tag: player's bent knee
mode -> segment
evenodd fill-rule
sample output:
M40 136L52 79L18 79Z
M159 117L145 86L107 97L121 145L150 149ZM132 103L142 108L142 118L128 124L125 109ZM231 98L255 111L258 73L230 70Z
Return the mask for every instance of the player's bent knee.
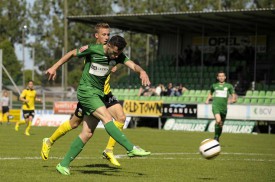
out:
M78 127L81 123L83 120L83 118L77 117L75 114L70 120L70 124L72 129L74 129Z
M118 121L121 123L125 123L126 117L126 115L121 115L117 118L117 122Z
M81 119L80 121L76 121L70 122L71 128L74 129L78 127L82 121Z
M223 126L223 122L221 121L216 121L216 125Z
M93 136L93 133L86 133L86 138L89 139Z
M93 135L93 133L89 132L83 132L80 134L83 141L83 142L87 142Z
M216 124L219 125L221 124L221 120L216 120Z

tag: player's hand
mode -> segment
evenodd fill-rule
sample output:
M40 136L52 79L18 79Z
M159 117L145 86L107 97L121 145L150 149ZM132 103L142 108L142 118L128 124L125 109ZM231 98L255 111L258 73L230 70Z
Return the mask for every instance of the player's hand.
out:
M149 86L151 84L148 76L146 72L145 71L141 71L143 72L140 72L140 78L142 82L142 85L145 86Z
M228 104L233 104L237 101L233 100L230 100L229 99Z
M207 100L206 99L205 104L209 104L209 100Z
M55 80L56 76L56 69L55 69L51 67L52 68L49 68L45 73L46 75L50 75L48 77L48 80Z
M117 66L113 66L115 67L112 67L111 72L113 73L117 71Z

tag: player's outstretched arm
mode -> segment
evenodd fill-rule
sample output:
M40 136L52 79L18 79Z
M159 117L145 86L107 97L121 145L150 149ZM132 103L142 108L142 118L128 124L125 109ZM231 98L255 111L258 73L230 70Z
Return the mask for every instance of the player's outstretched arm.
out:
M233 104L234 103L237 101L237 96L234 92L232 95L232 98L230 102L231 103Z
M77 50L75 49L71 51L66 54L58 61L50 68L45 72L46 76L48 73L49 77L48 75L48 80L55 80L56 76L56 71L59 67L65 63L71 59L69 58L75 57L77 54Z
M134 71L140 74L140 78L142 82L142 85L146 86L151 84L148 76L146 72L147 71L145 71L138 65L133 62L134 61L128 60L130 61L125 62L125 65Z
M209 100L212 98L212 94L210 93L209 93L207 98L205 102L207 104L209 104Z

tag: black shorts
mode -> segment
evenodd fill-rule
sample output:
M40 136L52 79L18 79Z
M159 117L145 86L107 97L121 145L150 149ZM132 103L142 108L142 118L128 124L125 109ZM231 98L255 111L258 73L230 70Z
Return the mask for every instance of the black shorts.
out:
M9 107L7 106L2 106L2 114L8 113L9 111Z
M119 102L115 96L111 94L113 93L110 92L106 95L104 95L104 103L106 107L107 108L108 108L116 104L119 104ZM82 113L83 109L81 104L80 103L79 101L77 104L77 107L74 113L76 117L77 116L78 118L82 118L84 117Z
M85 116L82 114L83 109L81 104L80 103L79 101L77 104L77 107L74 113L74 115L81 119Z
M33 119L35 114L34 110L23 110L23 115L24 119L26 119L30 117L31 115Z
M107 108L108 108L116 104L119 104L119 102L116 97L111 93L113 92L110 92L106 95L104 95L104 103L106 107Z

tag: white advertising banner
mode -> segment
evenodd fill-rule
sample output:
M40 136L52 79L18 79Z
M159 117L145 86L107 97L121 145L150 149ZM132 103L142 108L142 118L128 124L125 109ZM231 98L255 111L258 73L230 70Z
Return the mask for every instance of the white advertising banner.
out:
M226 120L223 126L223 128L222 132L225 133L252 133L253 130L255 125L255 121L239 121L233 120L235 121L230 120ZM211 132L215 132L215 120L213 120L209 123L208 127L208 131Z
M170 118L166 120L166 122L163 129L166 130L174 130L191 131L205 131L209 122L208 120L189 119L188 119Z
M35 126L42 126L57 127L63 123L64 122L70 120L70 115L62 114L36 114L32 122L32 125ZM131 117L126 117L126 120L124 125L124 129L127 128L131 119ZM97 128L104 128L104 126L102 122L100 121L98 124Z
M248 111L249 111L248 116L247 114L248 119L253 120L268 120L275 121L275 106L254 106L250 105Z
M258 120L271 121L275 121L275 106L260 106L254 105L256 106L250 105L242 105L230 104L232 105L228 105L227 119L247 120ZM214 117L212 111L212 105L210 104L198 104L197 117L197 118L214 119Z
M70 115L58 114L36 114L32 122L32 125L35 126L51 126L56 127L60 125L64 122L69 120L70 119Z

